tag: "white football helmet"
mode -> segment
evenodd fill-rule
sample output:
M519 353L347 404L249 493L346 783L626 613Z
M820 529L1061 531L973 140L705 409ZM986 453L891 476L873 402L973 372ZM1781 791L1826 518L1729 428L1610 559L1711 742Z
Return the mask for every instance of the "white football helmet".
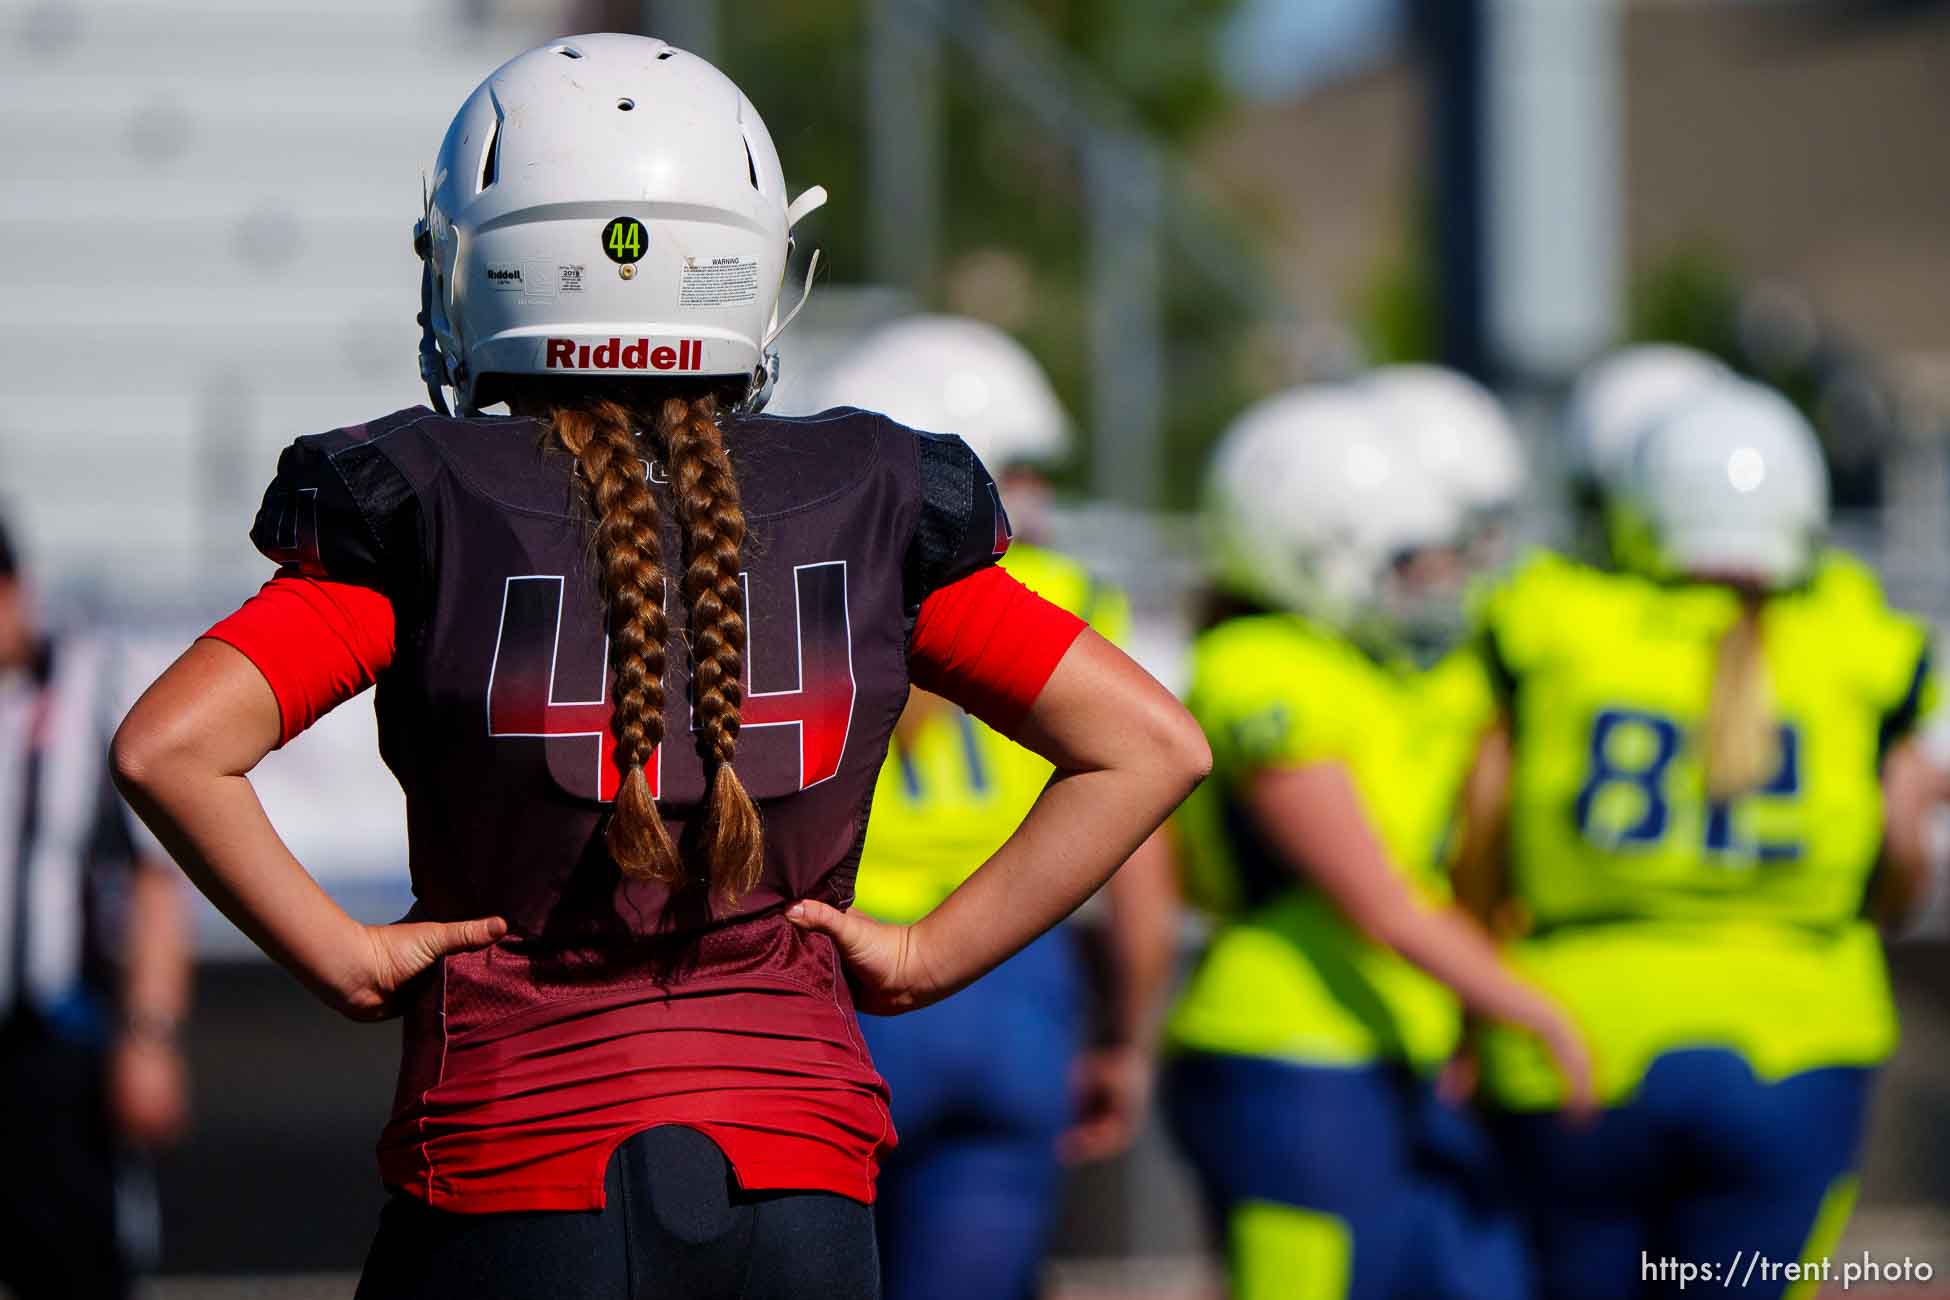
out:
M1658 575L1754 579L1769 587L1791 586L1811 571L1828 519L1829 482L1824 458L1814 431L1793 404L1772 389L1745 380L1727 379L1658 417L1636 447L1626 506L1643 529L1647 562Z
M1373 402L1356 388L1320 386L1295 390L1263 401L1243 414L1223 436L1208 474L1203 509L1214 580L1232 592L1270 606L1304 613L1347 632L1370 620L1398 622L1401 612L1390 583L1397 562L1423 549L1458 545L1466 520L1458 504L1379 421Z
M1701 351L1675 345L1651 344L1626 347L1599 360L1585 370L1574 387L1565 414L1571 476L1603 497L1622 490L1631 468L1637 439L1663 410L1731 375L1723 364Z
M483 405L482 379L489 375L746 376L758 394L775 364L771 350L793 225L826 198L817 186L788 203L781 165L766 127L743 92L710 63L653 38L613 33L565 37L515 57L491 74L460 108L440 148L425 216L415 229L415 247L424 260L422 370L437 406L440 384L452 386L463 411Z
M847 405L880 412L909 427L961 436L993 473L1000 474L1012 463L1054 464L1067 459L1072 447L1071 423L1043 368L1026 348L1001 329L976 319L944 315L916 315L892 321L871 331L822 375L808 395L814 410Z
M1457 497L1466 511L1480 518L1505 517L1516 509L1524 489L1526 474L1523 446L1501 404L1489 390L1462 373L1435 365L1414 364L1383 367L1362 380L1362 387L1377 400L1384 422L1406 441L1416 459Z

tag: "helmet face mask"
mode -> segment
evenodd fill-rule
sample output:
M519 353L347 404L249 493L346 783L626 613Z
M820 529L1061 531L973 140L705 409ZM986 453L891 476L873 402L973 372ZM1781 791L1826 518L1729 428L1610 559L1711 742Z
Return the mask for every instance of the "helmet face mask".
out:
M1482 572L1473 552L1474 538L1466 534L1460 544L1424 546L1401 552L1395 558L1383 582L1379 605L1392 636L1419 658L1432 659L1459 643L1468 629L1463 599L1473 578Z
M1477 577L1500 573L1509 567L1514 558L1518 535L1518 512L1513 506L1507 509L1481 510L1473 512L1466 518L1463 542L1463 555L1468 574Z
M751 398L761 397L776 363L771 353L793 224L824 199L816 187L788 205L782 171L768 131L747 98L711 64L650 37L594 34L564 38L517 56L491 74L461 107L442 144L415 244L424 260L422 365L431 388L452 387L462 410L475 410L496 396L491 376L588 375L607 378L738 377Z

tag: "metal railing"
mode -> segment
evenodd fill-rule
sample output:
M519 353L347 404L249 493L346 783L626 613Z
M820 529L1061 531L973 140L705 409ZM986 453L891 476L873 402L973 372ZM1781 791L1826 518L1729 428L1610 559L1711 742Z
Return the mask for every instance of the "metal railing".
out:
M967 5L939 0L870 0L870 137L877 278L917 288L938 263L943 46L953 47L957 75L973 75L1008 107L1027 115L1043 135L1067 146L1078 160L1085 212L1089 421L1096 433L1088 482L1094 496L1129 506L1148 507L1161 500L1164 420L1172 374L1165 335L1166 265L1192 276L1254 318L1298 326L1293 306L1275 294L1239 228L1207 199L1191 165L1146 130L1133 109L1083 62L1063 49L1026 8L1012 0Z

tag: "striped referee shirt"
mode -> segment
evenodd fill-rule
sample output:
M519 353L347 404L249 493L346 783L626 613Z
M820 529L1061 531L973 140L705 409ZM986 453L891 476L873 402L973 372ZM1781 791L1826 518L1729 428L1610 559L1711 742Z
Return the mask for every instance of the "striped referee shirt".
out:
M104 646L83 637L45 643L30 668L0 675L0 1023L28 1010L60 1021L91 994L106 994L115 962L114 923L123 910L128 872L142 846L151 845L111 786L107 744L120 702L111 686L110 658Z

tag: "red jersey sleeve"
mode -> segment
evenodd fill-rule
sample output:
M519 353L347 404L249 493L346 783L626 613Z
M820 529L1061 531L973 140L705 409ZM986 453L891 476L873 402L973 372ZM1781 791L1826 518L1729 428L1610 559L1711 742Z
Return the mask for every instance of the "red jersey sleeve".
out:
M1087 626L1083 620L1031 591L1000 567L990 565L933 592L922 603L910 642L909 671L914 685L943 696L1003 734L1014 734L1069 647Z
M301 576L288 570L273 578L231 615L210 628L204 636L227 643L250 659L273 689L282 717L281 745L305 730L331 709L370 686L392 661L395 651L395 617L389 597L370 588Z

